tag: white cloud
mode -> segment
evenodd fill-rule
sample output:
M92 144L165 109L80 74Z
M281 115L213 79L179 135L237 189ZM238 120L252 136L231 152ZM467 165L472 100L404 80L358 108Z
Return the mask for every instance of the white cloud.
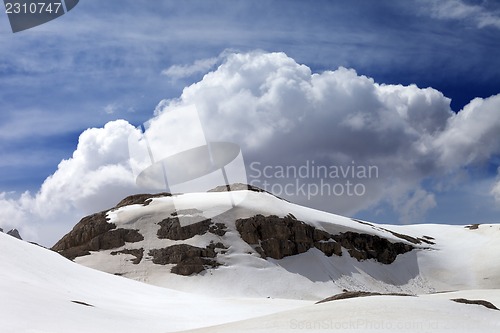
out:
M342 68L321 73L312 73L308 67L297 63L283 53L270 53L255 52L243 54L231 54L217 70L208 74L200 81L184 89L182 96L174 101L162 101L156 113L184 104L197 104L207 137L211 141L223 140L241 144L248 160L258 160L271 165L301 165L307 160L330 165L347 164L354 160L358 165L377 165L380 170L380 179L365 180L368 194L362 198L318 198L321 208L333 210L339 213L350 214L385 200L390 202L404 221L417 220L436 205L435 195L419 185L425 180L442 180L473 163L484 161L500 150L497 138L499 118L497 104L500 96L494 96L489 99L472 101L458 116L450 110L450 100L434 89L411 86L377 84L370 78L358 75L354 70ZM303 198L291 198L304 203Z
M0 195L0 210L2 214L0 224L9 228L20 228L21 234L36 241L41 241L48 245L56 241L62 232L66 231L83 216L113 206L126 195L136 192L135 181L128 163L129 156L127 143L128 137L136 129L124 120L117 120L106 124L103 128L96 128L88 129L80 135L78 146L71 158L61 161L56 172L46 179L37 194L24 193L18 200L4 193Z
M122 195L128 193L134 186L134 180L128 162L128 136L136 129L123 119L107 123L103 128L96 128L88 129L80 135L78 146L71 158L60 163L56 172L44 181L36 197L37 209L40 216L49 216L56 212L76 208L85 212L91 212L111 205Z
M445 130L436 135L432 143L433 147L439 154L439 162L444 166L451 169L455 166L462 166L474 163L481 163L486 161L494 154L500 152L500 140L498 140L500 131L500 95L496 95L486 99L476 98L464 107L462 111L448 119L448 123Z
M493 186L492 186L490 194L493 195L494 199L495 199L496 203L500 205L500 168L498 168L498 173L497 180Z
M417 188L416 190L404 193L402 197L397 198L395 204L394 202L395 210L401 215L401 222L406 224L410 223L421 222L425 215L430 209L434 208L437 204L435 199L435 195L426 191L421 188Z
M500 17L497 13L487 10L484 6L478 5L469 5L460 0L424 0L425 3L430 5L431 15L436 18L443 19L467 20L475 24L480 28L491 26L496 28L500 28Z
M193 64L187 65L173 65L166 69L162 71L162 74L167 76L173 79L179 79L189 77L195 74L204 73L214 67L220 59L217 57L213 57L211 58L196 60Z
M411 86L377 84L372 79L345 68L317 73L282 53L251 52L243 54L226 54L222 63L217 69L205 75L202 80L185 88L179 98L160 102L155 112L156 116L150 123L147 131L155 150L167 136L177 152L184 144L202 141L228 141L241 145L247 165L256 160L263 165L301 166L308 161L315 161L316 165L333 166L346 165L376 166L379 171L376 178L357 179L351 175L341 179L325 179L331 183L357 180L367 189L363 197L319 195L310 201L300 193L289 196L292 201L347 215L385 203L390 204L403 223L421 221L424 214L438 205L436 188L431 188L427 184L466 172L468 166L487 161L493 155L500 153L498 137L500 130L500 95L474 100L456 115L450 110L450 100L434 89ZM77 148L72 157L60 163L56 172L47 178L36 195L25 193L17 200L4 194L0 196L0 206L3 213L0 226L10 227L15 224L21 227L21 231L35 234L47 244L61 236L61 230L67 230L85 214L111 207L123 197L138 191L129 161L128 140L131 134L139 134L138 130L124 120L117 120L98 128L89 129L81 134ZM171 117L173 109L195 104L201 123L190 127ZM489 194L500 199L500 187L498 182ZM455 178L455 186L472 181L467 177ZM290 179L268 179L273 183L282 184ZM304 182L318 182L313 176Z

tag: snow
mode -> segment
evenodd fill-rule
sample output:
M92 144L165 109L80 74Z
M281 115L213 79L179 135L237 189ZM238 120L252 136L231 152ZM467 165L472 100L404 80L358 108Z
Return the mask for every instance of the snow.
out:
M111 257L110 252L120 249L96 252L88 256L79 257L75 261L83 265L155 285L212 296L239 297L265 297L318 300L347 289L418 294L461 289L496 288L500 285L500 265L491 265L497 261L495 254L500 250L500 225L481 225L476 231L461 226L439 225L414 225L408 226L378 225L304 207L285 201L265 192L237 191L230 192L191 193L167 197L154 198L149 205L131 205L109 212L110 221L123 228L137 229L146 237L144 241L128 244L122 248L133 249L144 248L144 258L139 265L130 264L132 256L123 254ZM347 231L376 235L394 242L408 243L416 247L414 251L398 256L394 263L387 265L371 260L359 262L344 251L344 256L325 257L318 249L312 249L305 253L280 260L264 260L241 238L235 227L235 219L252 217L258 214L284 216L291 214L299 220L334 234ZM219 254L217 260L225 265L194 276L185 277L169 273L172 265L155 265L147 254L150 249L161 248L181 243L202 247L218 241L231 245L226 254ZM202 216L225 224L228 232L222 237L208 234L181 241L158 239L156 233L159 228L157 222L182 209L196 209ZM436 244L413 244L399 237L397 233L418 238L427 238ZM230 202L239 203L233 207Z
M500 251L500 225L481 225L476 229L445 225L414 225L402 226L370 224L292 204L266 193L242 191L229 194L222 192L185 194L174 197L155 198L148 206L132 205L109 212L108 217L120 228L138 229L145 237L143 241L126 245L127 249L144 248L145 257L138 266L130 263L131 255L110 255L111 250L96 252L72 262L51 251L0 233L0 332L184 332L322 332L335 330L369 332L500 332L500 312L478 305L456 303L450 300L457 298L488 301L500 308L500 263L497 255ZM435 244L421 243L412 251L398 256L395 262L387 266L371 259L359 262L344 251L342 256L327 257L315 248L299 255L277 260L260 258L239 236L233 221L259 214L285 216L291 213L300 220L332 233L351 231L376 235L395 241L404 242L396 233L427 239ZM230 245L227 253L217 256L225 265L188 277L170 273L171 265L155 265L147 255L148 249L166 247L180 242L202 247L219 239ZM211 234L196 236L183 242L156 238L157 223L177 210L196 208L204 216L226 225L227 233L222 237ZM375 296L347 299L315 304L318 300L340 293L343 289L406 293L419 296ZM99 271L91 268L122 274L130 279ZM230 194L237 205L232 208Z
M292 300L258 299L219 299L157 287L97 271L74 263L53 252L0 233L0 260L2 267L0 274L0 322L2 332L51 332L142 332L147 327L147 332L165 332L183 330L234 321L299 307L312 302ZM83 302L92 306L77 304L72 301Z
M301 308L213 327L187 331L191 333L258 332L319 332L342 331L370 332L497 332L500 328L500 312L476 305L458 304L447 299L445 294L442 299L425 297L395 296L375 296L352 299L340 300L320 304L305 306ZM489 291L498 297L499 293L495 291Z

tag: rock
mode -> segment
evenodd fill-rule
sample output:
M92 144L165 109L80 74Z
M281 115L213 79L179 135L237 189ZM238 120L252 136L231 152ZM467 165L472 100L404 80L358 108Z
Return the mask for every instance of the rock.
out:
M197 247L185 244L179 244L164 248L150 250L148 254L153 257L153 263L161 265L172 264L177 264L171 270L172 273L188 276L188 275L197 274L203 271L207 267L216 267L220 265L216 260L212 259L216 257L215 248L219 245L212 245L212 244L205 248Z
M471 230L477 230L479 228L480 224L471 224L473 225L468 225L463 228L467 228Z
M163 192L156 194L139 194L129 196L122 200L113 208L94 214L82 218L75 227L52 247L51 249L72 260L77 257L90 254L90 251L96 251L104 249L113 249L124 245L128 242L137 242L145 239L137 230L121 229L116 229L116 225L108 222L107 213L112 210L129 205L138 204L147 205L151 202L152 198L171 196L170 193Z
M314 247L316 247L330 257L332 254L341 255L341 247L329 234L305 223L297 220L291 215L281 218L273 215L266 217L262 215L257 215L247 219L238 219L236 222L236 227L242 238L246 242L251 245L255 245L256 251L264 257L270 257L276 259L281 259L287 256L303 253Z
M403 293L381 293L377 292L359 291L344 291L344 293L339 294L326 298L315 303L315 304L319 304L332 301L353 298L372 296L404 296L413 297L414 295Z
M321 241L315 243L315 247L324 253L325 255L330 256L334 255L341 256L342 251L341 250L341 246L339 243L335 242L327 242Z
M144 239L142 235L136 230L124 229L119 229L113 230L117 227L113 223L109 223L106 217L107 211L103 211L83 218L75 227L52 247L52 250L57 252L69 259L73 260L76 257L90 254L90 251L96 251L116 248L125 245L126 242L136 242Z
M119 202L115 207L115 209L118 208L125 206L136 204L141 204L145 206L149 205L149 204L152 200L150 199L160 197L171 196L171 194L166 192L161 192L163 193L153 194L138 194L129 196Z
M208 192L222 192L237 191L241 191L246 190L256 192L263 192L271 195L281 200L288 201L284 199L279 197L272 193L253 185L246 184L240 183L234 183L229 185L224 185L218 186L212 189L207 191Z
M359 261L369 259L374 259L385 264L390 264L396 259L397 255L411 251L413 248L411 245L399 242L393 243L384 238L374 235L351 232L347 232L337 235L331 236L345 248L348 249L349 254Z
M143 247L139 249L126 249L119 251L113 251L110 253L111 255L124 254L129 254L135 256L135 259L132 260L132 263L136 265L140 263L143 257L144 251Z
M123 246L127 242L132 243L141 241L145 238L136 230L130 229L116 229L104 233L93 238L88 244L88 250L92 251L107 250L117 248Z
M266 192L266 191L255 186L247 184L239 183L234 183L234 184L218 186L206 192L218 192L237 191L248 190L258 192Z
M184 216L183 218L187 225L181 227L178 217L170 217L163 220L159 222L160 228L157 232L158 238L162 239L181 240L185 240L193 237L196 235L202 235L208 232L211 224L212 224L210 219L206 219L198 222L202 217L198 216L190 217L192 216ZM190 219L191 220L196 223L189 223Z
M182 240L190 239L196 235L202 235L209 232L222 237L226 232L226 226L222 223L212 223L211 219L206 219L202 216L198 215L192 216L183 216L183 222L188 224L182 227L181 226L176 213L173 213L174 217L170 217L159 222L160 228L157 232L157 236L161 239ZM189 223L191 219L194 223ZM204 219L201 222L200 219Z
M0 232L3 232L3 230L4 229L0 228Z
M467 304L480 305L493 310L499 310L495 305L488 301L482 300L471 300L462 298L458 298L456 299L450 299L453 301L459 303Z
M321 251L328 256L336 255L341 256L343 247L348 250L348 253L359 261L373 259L385 264L391 264L399 254L406 253L414 248L410 245L402 242L392 243L388 240L375 235L347 232L333 235L300 221L289 215L283 218L275 216L256 215L250 218L236 220L236 227L243 240L254 247L257 252L264 258L269 257L276 259L280 259L305 252L314 247Z
M73 229L53 246L52 250L58 251L75 247L88 243L95 237L117 227L113 224L108 222L106 215L107 211L103 211L83 218L75 225Z
M209 232L219 236L221 237L225 235L227 231L227 228L225 224L223 223L216 223L209 226Z
M7 232L7 236L8 235L12 236L20 240L22 240L22 237L20 235L18 230L16 229L11 229L11 230Z

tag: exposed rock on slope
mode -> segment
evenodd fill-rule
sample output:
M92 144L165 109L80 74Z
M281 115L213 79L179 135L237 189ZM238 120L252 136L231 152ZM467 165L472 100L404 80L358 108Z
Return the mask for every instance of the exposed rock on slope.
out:
M208 191L209 192L219 192L236 191L240 191L247 190L257 192L263 192L270 193L268 192L255 186L249 184L235 183L236 184L218 186Z
M58 252L69 259L73 259L79 256L91 254L89 251L95 251L113 249L124 245L128 242L138 242L145 238L136 230L120 228L116 230L116 225L112 223L108 223L106 216L107 210L84 218L76 225L70 233L65 236L52 247L52 250Z
M153 263L161 265L172 264L176 264L171 270L172 273L186 276L199 273L203 271L207 268L215 268L222 265L215 260L217 254L215 250L216 248L223 249L228 249L221 243L214 244L212 243L205 248L201 248L185 244L180 244L160 249L153 249L149 251L149 255L153 257Z
M316 247L328 256L335 255L341 256L341 245L331 238L331 235L303 222L296 220L293 216L289 215L283 218L276 216L269 216L257 215L250 218L236 220L236 227L243 240L254 247L255 249L263 258L270 257L274 259L281 259L285 257L303 253L314 247Z
M157 232L158 239L182 240L186 240L198 235L202 235L208 232L221 236L225 235L225 225L221 223L214 223L209 219L205 219L198 213L203 213L196 210L183 210L185 211L171 213L171 216L157 223L161 227ZM183 222L188 225L182 226L177 216L179 213L183 213ZM185 215L187 214L195 214L193 215Z
M124 199L113 208L109 210L104 211L85 217L66 235L51 248L69 259L73 259L77 257L90 254L90 251L95 251L113 249L122 246L126 243L131 243L140 241L145 238L136 230L120 228L116 230L116 225L108 222L107 213L112 210L122 207L135 204L140 204L146 206L150 203L151 199L156 197L171 196L167 193L162 193L158 194L141 194L130 196Z
M144 240L144 236L136 229L117 228L114 223L110 223L107 214L111 211L127 206L139 204L147 207L153 198L171 196L167 192L158 194L142 194L130 196L122 200L114 208L85 217L66 235L51 248L51 249L72 260L78 257L90 255L90 251L113 250L123 247L127 243L136 243ZM215 249L228 249L221 243L214 244L213 242L204 248L184 244L180 244L167 247L150 249L146 254L152 258L153 263L159 265L175 264L170 272L181 275L189 275L202 272L207 268L214 268L221 265L215 260L216 254ZM195 209L175 211L171 215L155 224L160 226L157 232L158 239L173 240L186 240L198 235L200 236L209 233L222 237L226 231L226 226L221 223L214 223L209 219L204 219L199 215L200 211ZM135 256L131 261L133 265L138 265L144 257L144 248L134 249L125 248L121 250L111 251L109 255L116 256L122 254ZM181 227L177 214L182 214L185 222L192 220L194 222Z
M348 232L332 235L296 219L292 214L282 218L275 216L269 216L257 215L257 216L245 219L238 219L235 224L243 240L254 246L255 250L264 258L269 257L276 259L281 259L287 256L303 253L314 247L318 249L328 256L337 255L342 255L342 247L348 250L349 254L358 260L374 259L385 264L390 264L396 259L397 255L411 251L414 247L403 242L392 243L386 239L374 235L352 232Z
M151 202L153 198L164 197L171 196L171 194L166 192L161 192L163 193L151 194L138 194L129 196L124 199L117 204L114 208L115 209L126 206L136 204L140 204L146 206Z

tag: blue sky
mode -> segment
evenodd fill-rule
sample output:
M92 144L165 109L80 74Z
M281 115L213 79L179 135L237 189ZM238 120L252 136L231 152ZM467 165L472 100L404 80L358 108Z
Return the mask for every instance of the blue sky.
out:
M356 76L345 76L358 82L363 75L372 79L375 84L415 85L419 88L431 87L450 99L450 109L456 113L476 97L487 98L500 93L500 5L497 1L435 0L393 1L173 1L85 0L64 16L36 28L13 34L5 14L0 15L0 152L0 190L4 217L0 219L0 228L18 227L32 238L48 245L75 224L81 216L93 209L73 201L61 211L57 223L46 214L32 211L59 211L45 206L57 199L38 200L45 197L40 186L60 169L60 161L72 159L81 133L91 127L104 128L105 124L122 118L135 127L151 118L160 101L188 100L189 87L197 83L202 87L208 84L205 74L217 71L220 65L238 63L230 54L242 54L282 52L288 59L277 57L265 61L278 63L292 61L318 74L344 67L355 70ZM396 175L407 182L389 195L382 193L389 183L374 185L372 197L357 204L336 204L332 198L318 198L312 201L294 200L306 205L379 222L396 223L434 222L445 223L462 223L499 222L500 185L496 196L500 150L493 142L499 135L492 126L487 134L472 135L467 149L485 148L480 157L460 149L461 139L454 139L454 132L444 133L437 142L456 142L459 148L448 143L439 151L450 154L450 165L435 162L439 155L428 154L413 167ZM368 135L364 147L374 146L372 152L363 154L362 145L352 145L352 151L342 150L343 157L367 162L377 160L381 155L369 155L377 149L393 155L381 165L387 173L393 158L407 155L397 153L406 143L402 140L399 147L377 146ZM281 161L271 159L271 155L241 143L247 163L256 160L275 165ZM342 140L326 134L323 146L333 149L329 153L335 154L336 145L329 140ZM404 218L400 208L413 205L411 218ZM131 190L122 189L108 196L114 201ZM279 150L295 156L302 152L280 146ZM318 155L304 156L303 160L325 156L324 150L317 148ZM500 109L489 111L489 117L500 120ZM470 127L475 131L487 131L479 125ZM495 109L500 105L494 100L489 108ZM97 204L94 211L105 208ZM438 104L444 99L435 97ZM39 218L41 222L27 222ZM113 191L102 187L102 192ZM344 138L347 144L353 138ZM11 212L25 210L17 215Z

